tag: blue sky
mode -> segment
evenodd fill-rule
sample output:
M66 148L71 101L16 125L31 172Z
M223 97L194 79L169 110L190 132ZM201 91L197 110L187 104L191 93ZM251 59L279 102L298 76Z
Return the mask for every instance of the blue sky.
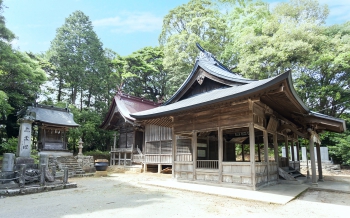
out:
M146 46L154 46L158 45L158 37L161 31L163 18L169 11L177 6L188 2L188 0L4 0L4 5L8 7L4 11L7 27L13 31L18 38L13 43L14 47L24 51L30 51L36 53L44 52L50 47L50 41L54 39L56 33L56 29L63 25L66 17L77 10L81 10L88 16L93 23L95 31L102 42L105 48L109 48L123 56L127 55ZM350 20L350 0L320 0L321 3L330 5L330 15L327 21L328 24L343 23ZM268 0L273 6L279 0Z

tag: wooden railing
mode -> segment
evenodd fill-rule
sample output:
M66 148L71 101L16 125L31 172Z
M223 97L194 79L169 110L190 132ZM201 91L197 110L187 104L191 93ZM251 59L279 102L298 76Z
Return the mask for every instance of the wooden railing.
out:
M172 162L172 155L170 154L145 154L144 157L144 162L147 163L158 163L171 164Z
M126 152L130 153L133 152L133 151L132 147L128 148L111 148L111 152ZM135 149L134 149L135 152L137 150Z
M218 167L219 163L218 165L218 160L197 160L197 169L216 169L220 168Z

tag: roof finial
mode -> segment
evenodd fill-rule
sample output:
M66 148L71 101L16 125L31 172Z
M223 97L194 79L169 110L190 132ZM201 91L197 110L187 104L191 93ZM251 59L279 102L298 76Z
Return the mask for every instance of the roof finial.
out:
M216 63L214 56L209 52L202 48L199 43L196 43L197 48L200 50L199 56L197 56L197 60L201 60L208 61L214 63Z

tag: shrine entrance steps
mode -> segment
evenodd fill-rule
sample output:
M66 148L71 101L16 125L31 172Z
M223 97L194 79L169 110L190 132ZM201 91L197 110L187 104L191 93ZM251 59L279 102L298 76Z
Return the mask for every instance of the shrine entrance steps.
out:
M63 157L57 157L57 162L59 170L63 171L64 166L65 167L68 167L68 176L70 177L74 177L85 176L85 172L79 165L76 159L72 156L67 156Z
M307 180L306 176L301 173L297 170L291 167L279 167L278 171L279 173L280 183L297 184L302 184L306 182L307 182Z

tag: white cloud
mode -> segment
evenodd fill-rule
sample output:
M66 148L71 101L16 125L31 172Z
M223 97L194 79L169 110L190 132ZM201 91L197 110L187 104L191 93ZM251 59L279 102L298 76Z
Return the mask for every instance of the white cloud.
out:
M337 23L343 23L350 20L350 12L349 14L350 8L350 1L348 0L320 0L320 3L323 4L327 4L330 10L330 13L327 20L329 22L326 22L332 24Z
M121 32L125 33L138 32L150 32L161 29L163 17L158 17L151 13L145 12L122 12L119 16L97 20L93 21L93 25L96 27L100 26L111 27L113 32Z

